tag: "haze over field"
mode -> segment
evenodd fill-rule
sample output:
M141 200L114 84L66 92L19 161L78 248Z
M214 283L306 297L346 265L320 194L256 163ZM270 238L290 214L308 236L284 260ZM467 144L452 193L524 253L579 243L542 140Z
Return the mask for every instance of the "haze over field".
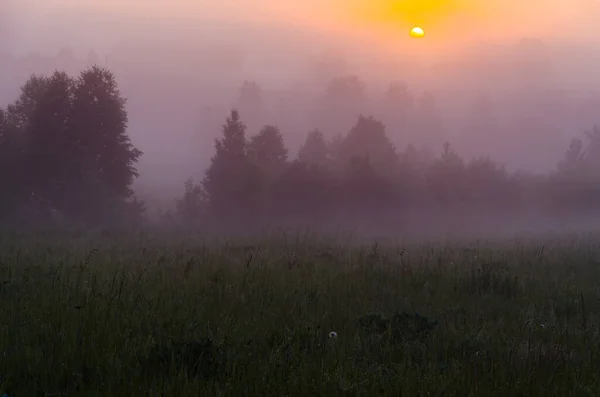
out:
M325 1L221 0L0 0L0 91L0 106L15 100L20 86L31 73L50 73L55 67L75 74L84 66L95 62L114 71L123 95L128 98L129 132L135 145L143 150L136 187L144 199L157 199L158 190L167 198L181 193L182 182L189 176L201 178L213 152L213 144L231 107L238 106L251 134L267 123L279 126L293 157L311 129L321 128L328 137L347 132L361 112L384 120L389 137L400 150L409 143L429 145L439 154L446 139L466 158L487 153L511 169L521 168L537 172L553 170L572 138L600 120L600 29L596 23L600 14L599 0L442 0L331 0ZM441 123L429 129L404 129L391 121L394 111L381 102L389 82L404 81L414 96ZM332 78L356 74L366 85L366 102L353 106L348 98L339 98L340 114L328 113L320 103ZM257 82L262 90L262 109L240 104L239 88L245 80ZM417 24L427 31L423 40L412 40L407 32ZM490 117L484 127L474 129L472 120L483 113Z

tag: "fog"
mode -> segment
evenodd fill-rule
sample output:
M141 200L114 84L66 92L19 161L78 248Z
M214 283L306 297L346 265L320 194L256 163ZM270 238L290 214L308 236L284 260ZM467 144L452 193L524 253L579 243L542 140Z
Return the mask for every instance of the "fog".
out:
M444 2L407 0L397 2L378 0L280 2L275 0L127 0L0 0L0 107L16 99L20 87L31 73L51 73L56 67L74 74L93 62L112 69L128 102L131 141L144 152L135 189L148 204L166 206L182 194L183 182L189 177L200 180L214 150L214 140L232 107L238 108L251 136L267 123L280 127L292 158L311 130L318 127L329 137L349 131L360 112L385 121L389 138L400 151L408 144L429 145L437 154L446 140L465 158L485 153L510 168L542 173L555 168L572 138L600 121L600 28L594 25L600 15L599 0L448 0ZM394 120L394 110L386 106L384 94L390 82L404 82L421 108L436 122L426 128L400 128ZM338 98L334 107L324 97L332 78L357 74L366 87L365 98ZM251 103L239 97L243 81L255 81L263 91L261 103ZM424 26L427 37L418 40L409 38L410 26Z

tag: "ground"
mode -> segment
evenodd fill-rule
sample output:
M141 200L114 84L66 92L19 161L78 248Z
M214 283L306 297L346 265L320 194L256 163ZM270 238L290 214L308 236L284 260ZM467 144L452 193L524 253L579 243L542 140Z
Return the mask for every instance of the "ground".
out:
M600 248L597 235L479 242L393 243L365 244L306 235L282 236L244 241L211 241L192 236L120 235L107 233L103 235L0 235L0 392L15 396L495 396L600 396L600 287Z

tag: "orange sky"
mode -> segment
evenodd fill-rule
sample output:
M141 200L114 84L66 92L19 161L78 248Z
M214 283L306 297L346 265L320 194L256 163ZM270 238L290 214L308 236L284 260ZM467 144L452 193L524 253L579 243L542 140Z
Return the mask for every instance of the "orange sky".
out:
M386 43L407 39L410 28L415 25L420 25L427 31L427 40L448 47L454 47L477 41L498 40L514 40L524 36L548 37L578 41L596 42L600 36L600 28L595 27L600 11L600 0L301 0L91 0L20 0L52 9L64 7L94 10L102 9L108 11L156 17L221 18L233 21L239 20L258 21L266 24L278 20L287 22L293 26L335 32L344 35L366 35Z
M442 41L449 41L471 39L499 39L523 36L540 36L579 37L597 33L600 29L592 28L595 24L593 15L600 16L597 0L327 0L306 0L302 2L278 2L276 6L287 15L300 17L319 25L335 24L343 29L354 30L359 29L382 33L395 31L403 32L415 25L422 25L429 33L428 37L434 37Z
M435 26L450 24L458 18L468 18L478 25L487 24L491 22L493 26L502 26L510 31L515 30L534 30L546 25L588 15L594 11L599 12L599 0L311 0L293 1L271 0L81 0L23 0L21 1L54 6L61 4L71 7L102 8L118 11L151 14L178 14L191 16L204 14L228 16L232 18L240 17L260 19L271 16L273 11L310 22L329 23L350 23L380 25L402 23L420 23ZM516 22L530 26L514 26Z

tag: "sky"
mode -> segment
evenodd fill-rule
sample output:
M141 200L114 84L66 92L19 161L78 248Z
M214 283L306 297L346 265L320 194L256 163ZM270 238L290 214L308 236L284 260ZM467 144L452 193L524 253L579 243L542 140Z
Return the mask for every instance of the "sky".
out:
M426 30L428 43L436 42L436 49L445 48L456 49L468 43L511 40L525 36L543 37L559 41L591 43L600 38L600 27L595 24L600 13L600 0L337 0L314 0L292 1L269 0L25 0L0 0L0 4L8 9L0 23L6 26L12 17L23 23L12 27L14 37L32 37L48 29L54 35L79 29L84 36L95 34L102 24L101 16L112 15L135 17L164 27L165 21L188 20L204 21L209 24L226 23L232 24L253 23L265 26L286 26L297 29L351 37L359 35L382 45L393 45L408 39L408 31L414 25L420 25ZM64 26L51 28L47 16L75 14L87 22L88 26Z

